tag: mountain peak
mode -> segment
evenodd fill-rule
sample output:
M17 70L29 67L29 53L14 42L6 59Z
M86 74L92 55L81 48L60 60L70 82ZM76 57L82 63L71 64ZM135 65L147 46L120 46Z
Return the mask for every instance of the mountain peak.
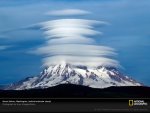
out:
M30 77L27 79L25 79L8 87L7 89L14 89L19 90L37 88L46 88L55 86L61 84L74 84L86 86L94 88L104 88L112 86L139 86L143 85L129 77L122 75L117 69L100 66L96 68L89 68L85 66L74 66L70 64L65 62L61 62L61 63L54 65L52 65L47 68L43 70L39 76L34 77Z

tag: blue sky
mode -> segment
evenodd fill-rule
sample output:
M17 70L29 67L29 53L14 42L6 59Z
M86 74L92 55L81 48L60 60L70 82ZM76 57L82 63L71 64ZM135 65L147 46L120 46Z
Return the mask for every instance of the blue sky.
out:
M71 16L68 18L78 18L100 20L105 20L111 24L107 26L94 28L97 30L103 32L102 36L98 36L93 37L97 42L98 44L115 48L118 55L116 58L124 68L121 71L131 77L147 85L150 85L150 59L150 30L150 0L0 0L0 79L0 84L8 84L22 79L28 76L34 76L39 74L42 69L42 64L41 60L43 57L42 55L36 56L38 55L28 54L31 49L36 48L45 43L43 32L40 30L34 29L36 30L30 29L20 30L20 28L32 25L40 22L61 18L47 15L45 14L51 10L72 9L76 9L87 10L93 13L89 15L75 16ZM61 17L62 18L66 17Z

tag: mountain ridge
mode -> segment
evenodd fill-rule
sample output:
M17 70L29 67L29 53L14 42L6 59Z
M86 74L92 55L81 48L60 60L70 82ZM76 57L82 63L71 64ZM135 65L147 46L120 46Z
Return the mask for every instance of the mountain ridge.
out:
M106 88L112 86L142 86L142 84L134 80L127 76L125 76L118 71L117 69L109 67L105 67L101 66L95 68L91 68L84 66L75 66L64 62L56 65L52 65L47 68L44 69L39 76L32 77L28 77L16 83L14 83L10 85L5 89L9 90L13 89L16 90L20 90L36 88L40 87L42 88L46 88L55 86L61 84L74 84L86 86L94 88Z

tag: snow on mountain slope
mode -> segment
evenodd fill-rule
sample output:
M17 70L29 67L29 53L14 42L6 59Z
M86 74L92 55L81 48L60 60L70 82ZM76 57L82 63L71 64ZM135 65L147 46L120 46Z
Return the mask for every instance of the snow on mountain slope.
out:
M96 68L88 68L85 66L74 66L64 62L62 63L57 65L53 65L49 67L41 72L40 76L26 78L26 79L14 84L11 84L7 89L21 90L35 88L46 88L54 86L61 84L74 84L88 86L94 88L104 88L112 86L139 86L143 85L130 78L126 76L123 76L117 69L113 68L104 67L100 66Z

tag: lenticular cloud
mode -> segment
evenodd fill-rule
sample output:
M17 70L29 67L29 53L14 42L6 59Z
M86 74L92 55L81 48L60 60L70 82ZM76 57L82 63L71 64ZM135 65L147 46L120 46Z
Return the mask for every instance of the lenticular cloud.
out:
M60 16L73 15L80 15L89 14L90 12L78 9L66 9L62 10L55 10L45 13L48 15Z
M104 21L100 21L83 19L77 19L73 18L75 19L58 19L40 23L41 26L44 31L46 41L45 45L37 49L34 53L38 54L42 54L46 57L43 60L43 64L44 66L48 66L58 64L62 62L66 62L76 66L77 65L82 65L90 67L105 66L114 67L118 67L119 65L118 61L111 59L116 54L114 49L110 47L102 46L96 44L96 42L92 36L97 35L101 36L102 32L94 30L95 26L100 25L107 25L108 23ZM57 14L58 16L58 11Z

